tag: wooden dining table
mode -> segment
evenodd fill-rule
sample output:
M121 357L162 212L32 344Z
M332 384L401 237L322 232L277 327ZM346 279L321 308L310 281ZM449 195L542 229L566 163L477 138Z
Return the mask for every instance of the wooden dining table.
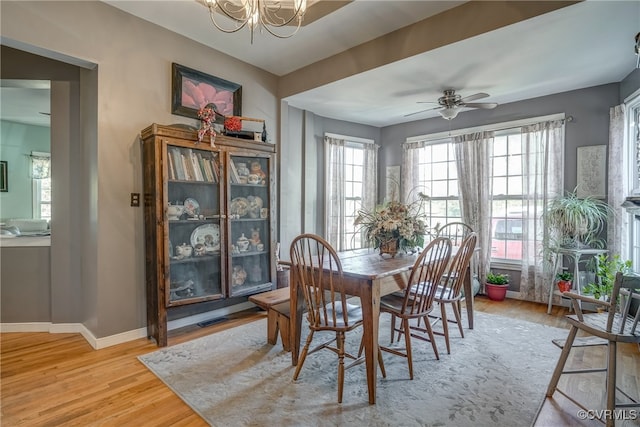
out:
M342 264L345 290L347 294L360 298L363 316L363 336L369 403L375 405L378 362L377 356L380 304L380 297L406 287L410 272L419 254L400 254L393 258L381 256L378 252L371 249L339 252L338 256ZM291 277L290 281L291 291L290 330L292 364L297 365L300 349L301 331L304 306L304 300L301 289L297 286L295 278ZM464 294L472 297L465 297L469 323L469 327L473 329L473 295L470 277L468 273L464 285ZM329 269L328 264L324 268Z

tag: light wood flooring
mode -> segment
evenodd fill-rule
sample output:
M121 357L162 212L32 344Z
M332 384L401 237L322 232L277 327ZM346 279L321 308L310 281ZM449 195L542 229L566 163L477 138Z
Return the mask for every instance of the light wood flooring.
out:
M152 341L141 339L96 351L78 334L19 333L2 333L0 337L0 426L58 426L62 425L85 426L91 425L112 426L206 426L207 424L153 374L137 360L138 356L158 349ZM540 323L567 329L563 316L568 310L555 306L552 315L546 315L546 305L513 300L495 302L479 296L476 300L476 310ZM545 401L535 427L603 425L577 419L577 407L567 399L555 398ZM247 311L233 316L227 321L203 328L192 327L170 332L169 346L263 318L265 312ZM637 391L640 384L640 353L637 346L621 346L619 371L623 371L624 383ZM596 379L587 381L572 380L569 386L579 398L590 397L604 387ZM584 358L603 360L601 356L584 353ZM595 363L599 360L585 360L585 363Z

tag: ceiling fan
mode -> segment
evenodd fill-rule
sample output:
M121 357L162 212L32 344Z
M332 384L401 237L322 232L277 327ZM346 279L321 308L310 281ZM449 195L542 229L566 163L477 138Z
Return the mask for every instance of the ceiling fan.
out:
M491 96L486 93L478 93L464 97L464 98L457 94L456 94L454 89L444 89L444 95L437 100L438 107L429 108L405 115L405 117L432 110L440 110L439 113L442 117L448 120L451 120L456 117L461 108L468 108L491 109L495 108L498 104L496 103L484 103L470 102ZM434 102L422 101L417 103L436 103Z

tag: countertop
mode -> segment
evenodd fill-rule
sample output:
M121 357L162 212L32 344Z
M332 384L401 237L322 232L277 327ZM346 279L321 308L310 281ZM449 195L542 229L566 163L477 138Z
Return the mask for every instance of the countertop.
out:
M0 236L0 247L49 247L51 244L51 240L50 236L24 236L12 237Z

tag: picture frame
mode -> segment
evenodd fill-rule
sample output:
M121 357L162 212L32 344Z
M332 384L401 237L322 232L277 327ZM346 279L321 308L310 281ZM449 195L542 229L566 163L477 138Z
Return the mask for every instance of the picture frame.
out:
M0 192L8 192L8 165L7 161L0 161Z
M606 145L597 145L593 146L583 146L577 148L577 183L576 194L578 198L592 197L602 199L606 198L606 161L607 149Z
M219 115L215 122L222 124L225 116L241 116L242 86L238 84L192 69L176 63L172 63L172 103L171 110L172 114L198 119L198 110L210 103L216 105Z

